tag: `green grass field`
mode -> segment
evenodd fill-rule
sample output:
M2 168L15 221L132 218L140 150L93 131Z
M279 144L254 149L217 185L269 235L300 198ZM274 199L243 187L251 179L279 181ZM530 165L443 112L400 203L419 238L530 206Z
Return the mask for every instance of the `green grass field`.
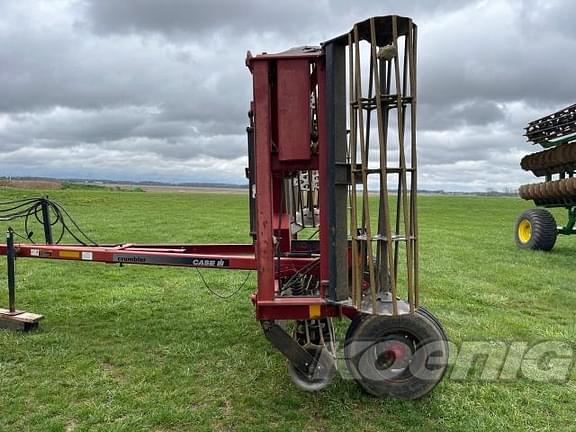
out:
M0 330L0 431L46 431L269 431L426 431L575 430L576 387L573 373L567 384L541 383L523 378L510 382L486 382L475 376L463 381L445 379L431 395L419 401L378 400L365 395L354 382L339 378L325 391L314 394L301 392L291 384L283 357L265 340L255 319L248 295L256 289L253 276L237 296L226 301L213 297L205 288L194 270L31 260L17 260L17 307L47 316L38 331L24 335ZM529 205L515 198L429 197L420 198L421 258L421 286L423 303L441 319L451 340L457 344L467 340L528 341L559 340L571 343L576 339L576 291L573 264L576 251L576 238L560 238L552 253L519 251L513 243L512 228L517 214ZM50 191L50 195L64 205L98 242L248 242L248 217L244 194L176 193L127 193L85 190ZM206 271L208 282L221 293L232 292L243 279L239 272ZM41 194L33 191L0 190L1 200ZM0 264L0 306L7 305L5 265Z

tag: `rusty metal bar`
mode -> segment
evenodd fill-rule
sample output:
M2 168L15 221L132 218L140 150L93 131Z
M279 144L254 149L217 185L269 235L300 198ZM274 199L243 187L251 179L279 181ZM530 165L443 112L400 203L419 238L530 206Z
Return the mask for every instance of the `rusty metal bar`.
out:
M388 127L388 122L384 123L380 81L380 71L376 63L375 79L376 83L376 96L378 127L379 143L380 171L380 203L383 207L383 215L380 215L380 221L379 225L383 226L385 230L385 243L387 262L386 270L390 283L390 291L392 295L393 315L398 314L397 301L397 293L396 278L390 270L394 267L392 251L392 235L390 225L390 216L388 186L388 174L387 170L388 164L388 137L387 133ZM374 19L370 19L371 46L373 62L377 60L377 43L375 23Z
M419 305L419 255L418 232L417 182L417 148L416 137L417 87L417 64L416 60L417 52L417 26L411 23L411 28L407 36L409 41L408 45L410 48L408 57L410 65L409 69L410 87L410 94L411 100L410 104L411 142L411 191L410 195L411 209L411 217L413 242L412 251L413 255L414 291L414 302L416 309Z
M350 218L351 254L352 263L351 267L352 271L352 288L351 290L353 303L356 308L360 308L361 300L361 279L362 275L361 268L361 264L358 255L359 251L359 247L357 231L358 222L357 217L357 192L356 188L357 180L357 171L352 168L351 173L350 204L351 217ZM357 118L356 111L352 102L355 91L354 56L354 49L352 41L352 35L348 34L348 39L349 55L348 53L349 83L349 99L350 97L349 110L350 131L349 140L349 156L351 160L351 167L356 167L357 163Z
M397 122L399 149L399 157L400 171L399 178L401 195L396 198L402 201L402 213L404 229L407 234L407 238L411 237L408 215L407 189L406 178L406 165L404 139L405 137L405 107L402 101L402 97L405 93L405 85L406 79L405 75L401 78L398 54L398 32L397 17L393 15L392 20L393 43L396 49L396 54L393 60L396 78L395 80L397 99ZM413 291L413 270L412 259L411 242L409 239L406 243L407 286L408 300L411 312L414 312ZM406 65L404 65L404 71L406 71Z
M369 204L367 171L368 165L368 152L366 147L364 117L363 110L358 103L357 112L358 116L362 170L362 186L363 218L365 222L363 228L365 231L365 239L367 254L367 265L369 274L370 294L372 306L375 312L377 308L376 299L376 283L372 244L372 234ZM357 24L353 29L354 37L354 45L356 50L355 61L355 100L359 102L362 95L362 87L359 37Z

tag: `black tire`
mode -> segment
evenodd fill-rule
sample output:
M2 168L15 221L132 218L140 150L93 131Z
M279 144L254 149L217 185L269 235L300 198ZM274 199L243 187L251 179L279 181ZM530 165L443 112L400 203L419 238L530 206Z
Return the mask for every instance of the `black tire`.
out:
M447 334L440 321L435 315L426 308L422 306L419 306L417 312L424 316L433 322L436 326L440 332L444 340L448 340ZM348 341L352 336L359 324L365 319L371 315L360 313L353 319L352 319L345 336L345 341Z
M547 210L539 208L525 210L517 219L515 226L515 241L517 246L522 249L549 251L553 248L557 237L557 224L552 214Z
M346 335L344 353L349 371L365 392L378 397L387 396L408 400L418 399L430 392L443 379L448 363L448 346L445 334L436 319L427 311L418 310L416 313L396 316L384 316L361 314L354 318Z
M288 362L288 372L291 379L296 386L303 391L312 392L317 392L322 390L328 386L336 374L337 371L334 356L325 349L320 346L312 346L305 349L316 359L316 367L311 376L305 374L295 368L295 366Z
M315 358L316 366L310 375L305 374L300 371L292 364L288 361L288 369L289 375L295 385L302 390L310 392L316 392L322 390L330 384L337 371L336 366L333 342L334 329L331 318L320 318L322 319L306 321L302 320L296 321L293 336L296 341L300 345ZM306 323L311 323L312 327L305 330Z
M420 313L429 319L436 325L438 329L441 333L443 337L443 339L447 341L448 339L447 335L440 321L434 314L424 307L423 306L419 306L418 311Z

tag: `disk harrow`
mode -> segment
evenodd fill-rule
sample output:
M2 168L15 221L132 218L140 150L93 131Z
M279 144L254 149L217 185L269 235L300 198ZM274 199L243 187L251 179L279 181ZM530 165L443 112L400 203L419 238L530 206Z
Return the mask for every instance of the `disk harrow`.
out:
M558 227L552 214L544 209L535 209L526 211L517 219L515 234L516 243L520 248L540 250L552 250L558 234L569 235L576 233L574 226L576 222L576 178L574 174L576 170L576 105L572 105L564 109L530 123L525 130L525 135L531 143L540 145L546 149L526 156L521 161L521 168L540 177L545 177L545 181L540 183L522 185L519 189L519 194L522 199L531 200L538 206L551 208L556 207L565 207L568 212L568 221L564 226Z
M55 204L43 199L17 212L28 218L32 215L44 225L46 244L0 245L0 254L31 258L62 259L135 265L156 265L200 268L257 270L257 290L251 298L264 335L288 360L290 377L298 387L314 392L327 386L336 373L337 339L331 318L344 316L352 320L343 342L345 361L357 383L370 394L411 399L422 397L438 385L447 367L448 349L446 335L437 318L420 306L417 202L416 103L416 49L417 27L409 17L381 16L356 23L349 32L315 46L300 47L274 54L247 55L246 64L252 74L253 92L247 131L249 200L251 245L142 245L132 244L100 245L90 240L83 244L57 245L51 234ZM69 222L62 211L57 218L73 232L78 225Z
M535 176L544 176L562 173L570 173L576 171L576 143L566 143L552 148L525 156L521 161L521 168L527 171L532 171Z
M576 177L571 177L565 179L548 181L539 183L523 185L519 188L520 197L526 200L533 200L536 205L549 206L569 206L576 202Z

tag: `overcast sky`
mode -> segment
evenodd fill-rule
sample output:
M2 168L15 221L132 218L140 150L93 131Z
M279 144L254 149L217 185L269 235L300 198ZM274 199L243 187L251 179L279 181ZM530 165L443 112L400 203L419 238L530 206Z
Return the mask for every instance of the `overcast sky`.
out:
M576 2L571 0L483 1L444 0L400 1L367 1L165 0L0 0L0 175L41 176L134 180L187 181L244 183L246 113L251 95L251 77L243 62L248 49L254 53L280 51L293 46L315 44L348 31L352 24L373 15L399 14L411 16L419 26L419 123L420 187L432 189L459 190L504 189L534 180L518 167L521 156L537 150L521 136L526 122L576 102Z

